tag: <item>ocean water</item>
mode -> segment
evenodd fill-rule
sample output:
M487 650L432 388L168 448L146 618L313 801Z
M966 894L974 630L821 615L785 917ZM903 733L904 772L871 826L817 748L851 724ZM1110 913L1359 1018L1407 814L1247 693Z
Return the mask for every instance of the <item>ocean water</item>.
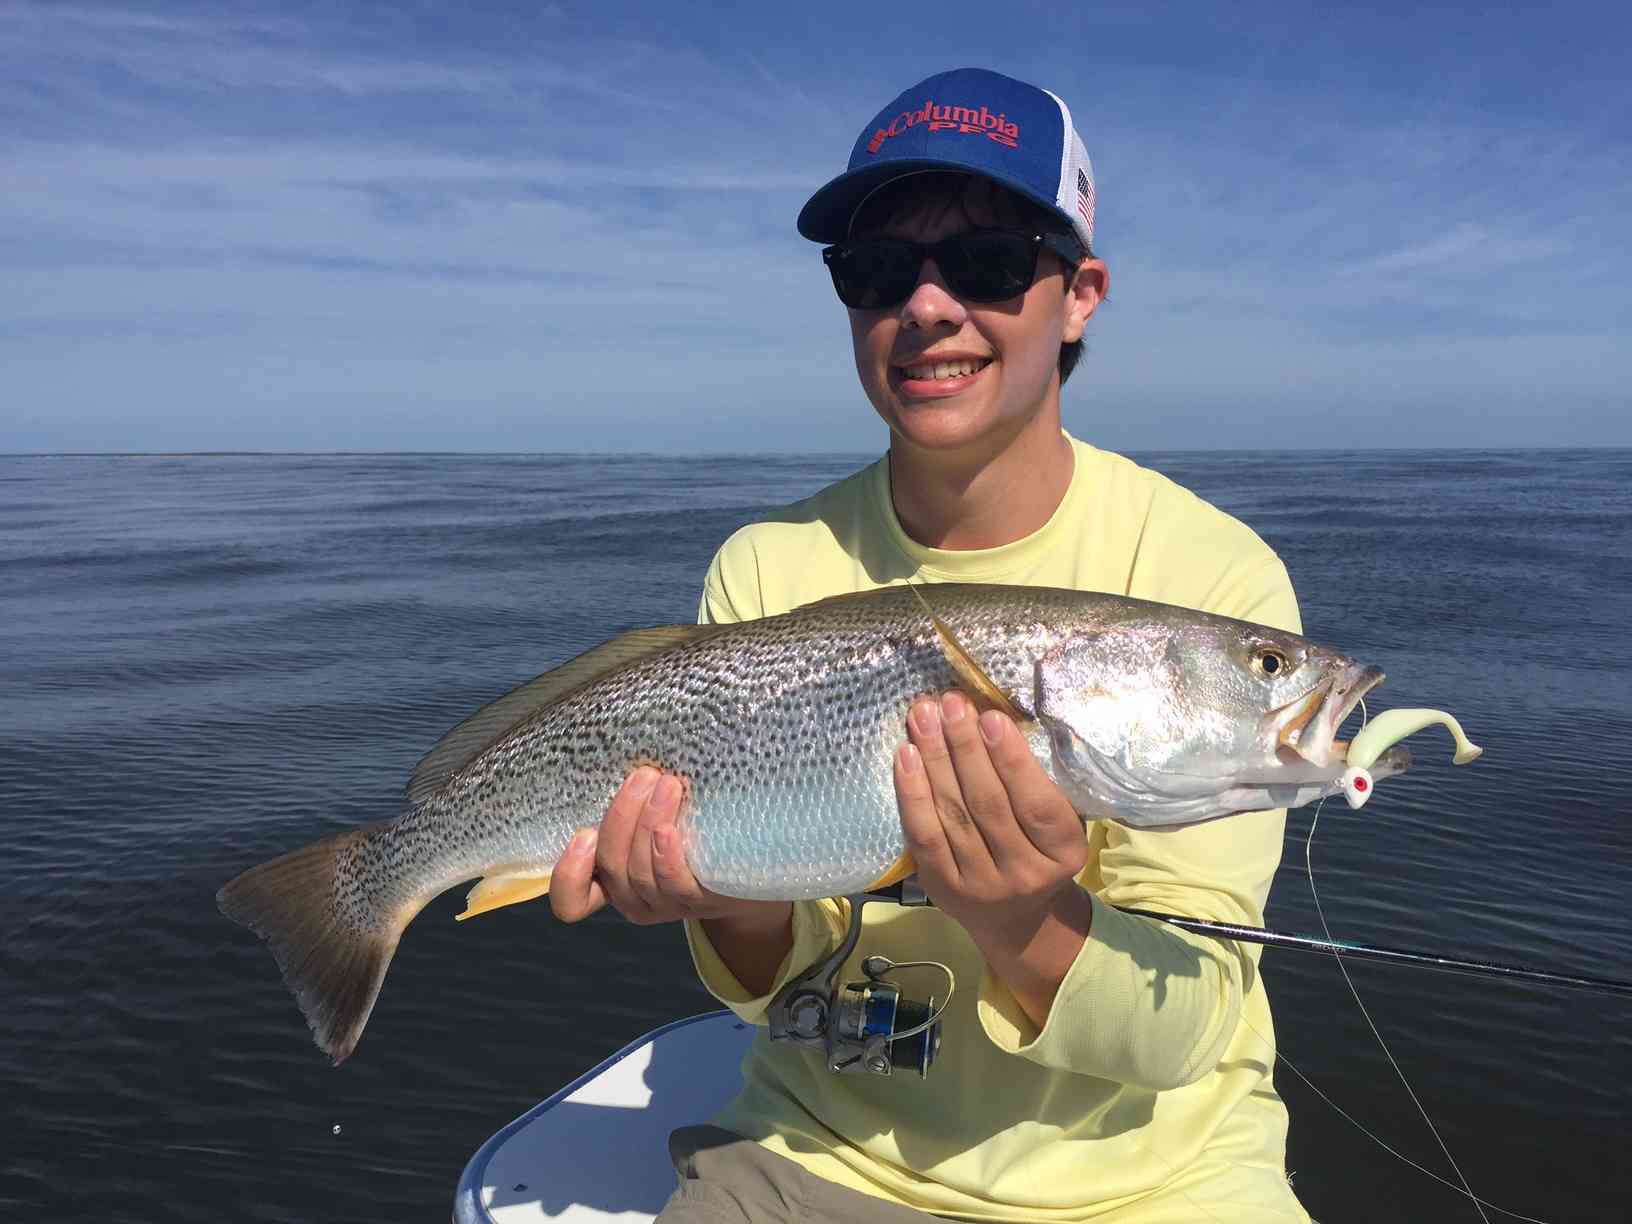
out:
M338 1071L318 1054L264 947L215 911L213 891L242 868L330 832L394 814L405 778L423 751L476 705L624 628L693 618L702 567L730 530L853 469L860 459L410 456L0 457L0 1093L9 1125L0 1154L0 1205L35 1218L154 1221L446 1220L460 1168L489 1133L646 1029L715 1006L696 984L677 932L601 915L575 930L554 925L545 905L516 907L456 927L457 891L432 904L407 933L359 1053ZM1371 709L1424 704L1453 709L1488 754L1472 768L1454 770L1437 731L1412 741L1419 765L1357 813L1328 802L1312 847L1315 882L1338 937L1632 979L1632 451L1153 454L1136 456L1247 521L1283 554L1298 588L1308 631L1390 672ZM1632 1008L1625 999L1359 963L1350 970L1371 1014L1479 1195L1505 1209L1548 1221L1624 1218L1631 1203ZM1337 1106L1413 1161L1450 1174L1330 958L1270 950L1263 957L1283 1054ZM1383 1150L1283 1065L1276 1078L1293 1114L1289 1163L1302 1199L1320 1220L1476 1221L1472 1205ZM1319 933L1303 863L1309 809L1294 813L1269 919L1281 929Z

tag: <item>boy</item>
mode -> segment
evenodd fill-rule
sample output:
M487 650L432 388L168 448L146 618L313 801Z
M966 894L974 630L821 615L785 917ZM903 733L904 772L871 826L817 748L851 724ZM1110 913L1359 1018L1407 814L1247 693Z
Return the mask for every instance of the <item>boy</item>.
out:
M1285 813L1265 812L1154 834L1079 819L1007 720L952 693L914 705L894 771L904 833L934 910L869 906L858 954L946 961L958 975L938 1062L928 1079L832 1075L815 1052L759 1038L743 1065L744 1089L710 1126L682 1128L671 1141L681 1182L661 1221L980 1219L1119 1222L1307 1220L1283 1175L1286 1114L1272 1087L1272 1026L1254 952L1121 914L1112 903L1257 925L1279 857ZM1251 531L1159 476L1063 434L1058 396L1110 277L1093 252L1093 173L1064 103L1050 93L988 71L969 69L939 74L906 91L861 132L846 172L815 193L798 218L801 234L818 241L849 318L858 377L891 435L885 459L728 540L705 580L701 619L719 623L776 614L820 597L900 582L985 581L1121 592L1299 631L1298 611L1283 565ZM569 922L610 903L637 923L681 920L703 983L742 1018L759 1024L781 985L835 948L849 919L844 901L769 903L724 898L702 891L686 866L677 829L682 783L643 769L630 776L596 835L584 833L555 870L550 903Z

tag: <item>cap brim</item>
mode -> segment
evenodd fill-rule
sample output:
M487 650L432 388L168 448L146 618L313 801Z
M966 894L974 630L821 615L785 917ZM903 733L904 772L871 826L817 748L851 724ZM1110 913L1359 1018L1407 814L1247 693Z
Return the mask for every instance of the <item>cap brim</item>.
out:
M1008 190L1033 202L1071 223L1052 198L1045 198L1022 184L993 175L981 168L942 159L909 159L903 158L842 173L817 190L802 208L797 221L797 230L804 238L821 243L837 243L848 237L851 221L856 211L871 194L890 181L918 173L941 171L985 178Z

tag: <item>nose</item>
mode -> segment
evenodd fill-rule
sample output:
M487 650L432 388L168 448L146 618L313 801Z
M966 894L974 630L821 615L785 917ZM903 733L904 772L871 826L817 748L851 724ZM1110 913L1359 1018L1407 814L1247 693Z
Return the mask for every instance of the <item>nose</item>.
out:
M959 299L950 291L932 258L926 258L920 271L918 281L912 293L901 307L901 320L904 326L917 329L927 329L940 324L947 324L955 328L961 327L967 318L967 310Z

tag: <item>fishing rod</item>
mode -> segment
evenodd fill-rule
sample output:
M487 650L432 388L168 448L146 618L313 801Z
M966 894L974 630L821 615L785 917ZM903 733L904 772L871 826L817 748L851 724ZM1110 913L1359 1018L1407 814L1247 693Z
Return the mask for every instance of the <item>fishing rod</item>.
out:
M1491 962L1452 958L1426 952L1323 939L1275 931L1248 925L1215 922L1130 907L1114 906L1120 912L1172 926L1194 933L1281 948L1397 964L1410 964L1451 973L1538 983L1632 998L1632 981L1563 973ZM907 905L932 905L913 877L903 882L868 894Z
M1213 922L1117 905L1118 911L1196 933L1263 945L1389 963L1416 965L1461 974L1539 983L1623 996L1632 996L1632 981L1563 973L1490 962L1450 958L1431 953L1315 938L1245 925Z

